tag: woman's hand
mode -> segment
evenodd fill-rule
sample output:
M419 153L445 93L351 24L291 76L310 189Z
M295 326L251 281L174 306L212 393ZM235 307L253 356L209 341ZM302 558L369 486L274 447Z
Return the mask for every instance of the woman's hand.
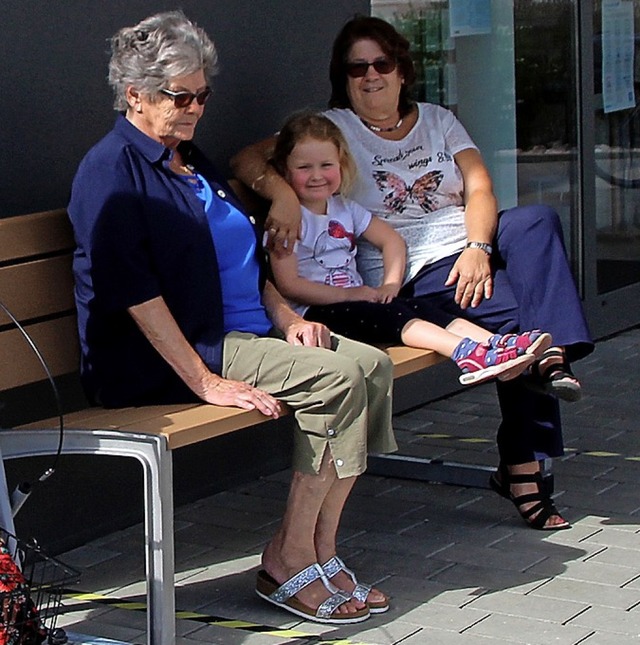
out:
M259 195L271 203L265 226L267 236L266 243L267 249L277 254L288 255L292 253L296 241L299 237L301 218L300 204L294 191L269 162L272 157L277 138L273 136L246 147L231 158L230 163L234 175Z
M265 224L267 235L266 246L268 250L280 255L287 255L292 254L296 240L300 237L301 215L300 203L294 192L282 190L273 200Z
M462 309L469 307L477 307L484 298L491 298L493 291L493 279L491 273L489 257L483 250L469 248L462 252L453 266L445 282L446 286L456 285L454 300Z
M284 331L286 341L290 344L300 346L305 346L327 348L331 348L330 330L323 324L306 320L300 317L290 323Z
M282 413L282 407L278 400L266 392L247 383L223 378L210 372L202 384L202 389L198 394L202 400L212 405L236 407L247 410L257 409L261 413L274 418L279 418Z

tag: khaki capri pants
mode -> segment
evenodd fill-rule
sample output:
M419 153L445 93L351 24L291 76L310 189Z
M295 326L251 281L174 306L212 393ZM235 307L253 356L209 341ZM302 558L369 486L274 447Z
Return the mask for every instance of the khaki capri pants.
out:
M294 439L293 470L304 473L318 473L324 453L329 448L339 478L358 476L366 470L366 452L387 453L397 450L391 422L391 395L393 383L393 365L388 356L378 348L332 334L332 349L291 345L280 338L262 337L247 333L231 332L225 336L223 356L223 377L248 383L265 391L286 404L293 410L297 422Z

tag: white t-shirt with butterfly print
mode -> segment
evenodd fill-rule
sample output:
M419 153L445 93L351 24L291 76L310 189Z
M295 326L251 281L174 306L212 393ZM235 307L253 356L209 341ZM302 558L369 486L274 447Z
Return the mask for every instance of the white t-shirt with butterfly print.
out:
M466 230L464 222L463 178L452 156L463 150L476 147L464 128L451 111L435 104L419 103L417 122L407 136L399 141L389 141L381 138L364 125L351 109L331 109L324 113L340 128L348 143L358 168L358 176L349 196L366 209L385 221L401 234L407 245L407 264L405 282L414 277L422 266L459 252L466 242ZM366 284L375 287L381 283L383 272L382 257L379 250L364 240L359 240L357 258L358 268Z
M371 221L371 214L355 202L344 198L339 195L334 195L327 201L327 215L318 215L302 206L301 235L294 248L298 266L298 274L313 282L346 288L363 286L363 280L356 267L356 240L365 232ZM303 315L309 307L291 301L292 309Z

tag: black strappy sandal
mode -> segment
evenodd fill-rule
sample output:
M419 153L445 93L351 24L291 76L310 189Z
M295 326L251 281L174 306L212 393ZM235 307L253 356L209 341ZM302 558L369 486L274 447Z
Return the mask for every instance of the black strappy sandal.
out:
M564 352L556 347L546 350L537 362L532 365L530 375L526 378L525 383L529 388L542 393L554 395L567 402L575 402L581 399L582 395L581 385L573 373ZM543 369L540 368L540 362L546 359L560 357L561 361L551 363Z
M545 526L549 518L555 515L561 517L551 498L547 492L547 488L540 472L528 474L510 474L506 467L501 466L498 471L490 476L489 482L492 489L501 496L512 502L525 522L532 528L539 530L551 531L567 529L571 527L570 523L565 520L561 524ZM524 483L537 483L537 492L515 496L511 492L511 484L521 484ZM534 503L531 507L525 510L521 508L523 504Z

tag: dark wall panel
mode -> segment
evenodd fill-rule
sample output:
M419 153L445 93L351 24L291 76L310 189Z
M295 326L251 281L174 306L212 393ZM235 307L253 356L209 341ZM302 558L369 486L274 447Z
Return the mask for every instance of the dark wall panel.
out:
M180 8L210 34L218 49L221 69L213 84L215 93L196 135L196 140L223 169L229 157L242 146L273 131L290 111L304 107L323 107L328 97L328 62L331 42L341 25L355 13L368 13L368 0L183 0L179 3L156 0L65 1L23 0L4 4L0 24L0 65L3 81L3 94L0 104L0 139L4 153L0 161L0 217L66 206L70 183L79 160L90 146L109 130L114 118L111 92L107 85L108 39L120 27L133 24L156 11Z

